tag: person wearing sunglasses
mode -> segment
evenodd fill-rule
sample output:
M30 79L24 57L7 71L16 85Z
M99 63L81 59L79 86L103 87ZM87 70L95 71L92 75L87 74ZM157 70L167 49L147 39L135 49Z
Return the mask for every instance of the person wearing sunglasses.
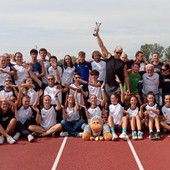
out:
M61 88L61 86L60 85L56 85L55 83L55 79L54 75L48 74L47 77L48 85L44 90L44 95L49 95L51 98L51 103L54 104L56 103L55 95ZM62 94L60 93L59 92L58 97L61 104L62 101Z
M12 81L11 77L7 77L5 80L4 85L5 85L3 89L1 90L0 91L0 98L4 98L8 100L9 100L11 96L17 96L18 92L16 89L17 85L14 85L12 82Z
M113 93L117 91L120 91L119 84L115 79L116 79L115 75L117 75L122 83L123 85L125 80L126 83L127 85L127 92L130 93L130 90L129 77L127 73L127 67L126 63L121 60L120 57L123 52L123 48L121 46L117 46L114 51L114 55L113 55L109 52L108 51L103 42L100 36L99 35L99 28L97 28L96 33L96 39L99 46L102 52L102 57L105 59L106 63L106 69L105 86L105 91L108 102L110 98Z

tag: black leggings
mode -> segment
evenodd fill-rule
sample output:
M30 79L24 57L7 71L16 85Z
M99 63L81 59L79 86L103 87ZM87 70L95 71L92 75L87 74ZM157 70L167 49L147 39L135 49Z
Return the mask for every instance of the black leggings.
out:
M16 131L20 133L22 133L20 134L24 137L27 137L30 133L29 129L28 131L28 126L30 125L24 124L23 124L19 121L17 121Z

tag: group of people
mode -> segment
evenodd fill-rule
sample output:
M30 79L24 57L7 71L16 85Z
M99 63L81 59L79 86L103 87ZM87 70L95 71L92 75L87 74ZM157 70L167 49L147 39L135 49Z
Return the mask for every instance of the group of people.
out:
M95 36L101 51L93 51L92 56L93 62L88 62L84 51L79 52L76 62L74 64L70 55L64 56L63 66L59 66L56 56L50 55L46 49L42 48L38 51L35 49L30 50L31 61L23 62L23 56L21 52L16 52L13 57L6 53L0 56L0 144L4 144L5 140L10 144L14 144L21 137L27 138L30 143L36 137L54 136L59 135L63 137L67 136L82 137L85 141L87 135L92 135L89 126L90 121L93 117L97 116L101 117L103 126L103 134L110 133L105 140L116 140L118 137L117 132L120 132L119 139L128 140L127 131L130 130L132 134L132 139L143 139L143 131L146 127L149 132L149 138L152 140L161 138L161 129L165 131L170 131L170 66L169 62L162 63L159 59L159 53L154 52L150 64L144 59L142 51L138 51L133 60L129 60L126 54L121 46L117 46L112 54L108 51L99 35L99 28Z

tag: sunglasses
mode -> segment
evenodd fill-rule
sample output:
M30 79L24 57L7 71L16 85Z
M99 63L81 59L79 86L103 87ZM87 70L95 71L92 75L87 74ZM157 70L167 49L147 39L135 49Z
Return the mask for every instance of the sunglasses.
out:
M116 54L120 54L121 56L122 52L115 52Z
M12 80L5 80L5 82L12 82Z
M161 71L166 71L168 69L161 69Z
M55 80L52 78L48 78L48 80Z

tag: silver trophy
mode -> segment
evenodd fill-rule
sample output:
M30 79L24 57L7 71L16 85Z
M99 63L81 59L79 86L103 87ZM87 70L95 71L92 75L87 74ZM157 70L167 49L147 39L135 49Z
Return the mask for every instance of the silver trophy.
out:
M93 36L96 36L97 34L97 32L102 22L101 23L97 22L96 23L95 28L93 34Z

